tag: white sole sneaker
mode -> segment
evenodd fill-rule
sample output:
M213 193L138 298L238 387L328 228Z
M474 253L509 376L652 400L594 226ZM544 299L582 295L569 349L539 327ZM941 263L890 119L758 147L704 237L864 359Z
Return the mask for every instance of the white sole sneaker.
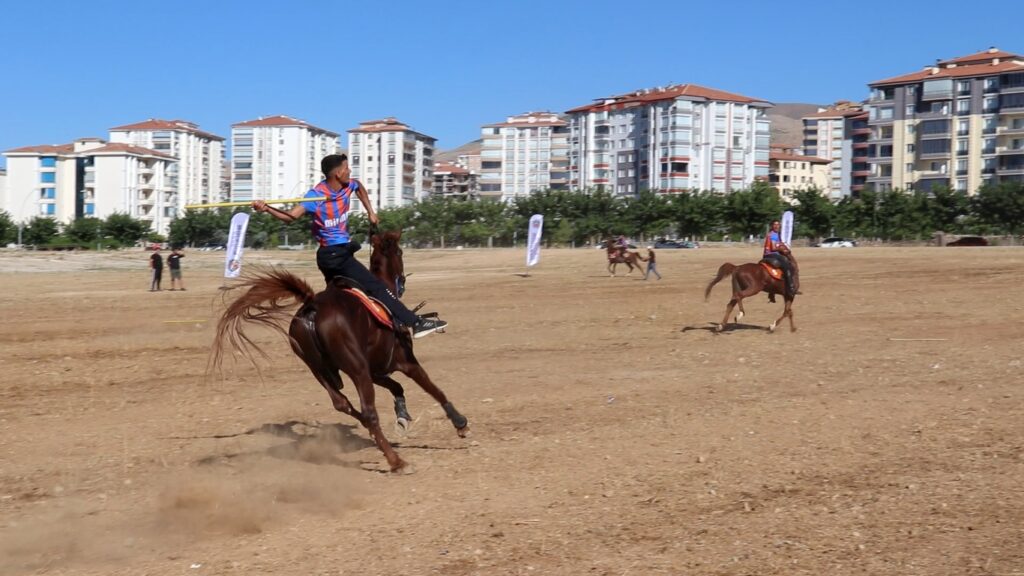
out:
M413 338L418 339L436 332L443 332L447 328L448 324L447 323L443 325L432 329L413 333Z

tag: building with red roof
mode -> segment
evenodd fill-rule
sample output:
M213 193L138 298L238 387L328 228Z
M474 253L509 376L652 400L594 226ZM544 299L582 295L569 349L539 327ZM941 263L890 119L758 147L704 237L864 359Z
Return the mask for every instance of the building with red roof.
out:
M877 189L929 190L940 186L973 195L981 186L998 182L1024 180L1024 56L993 48L987 50L937 62L921 70L870 82L871 94L867 107L871 132L868 149L869 163L868 184Z
M509 117L503 122L484 125L481 129L482 143L480 154L480 196L510 201L539 190L568 188L568 122L560 115L550 112L529 112Z
M299 119L282 115L275 115L232 124L231 197L233 201L266 200L288 198L300 196L317 184L322 178L319 161L325 156L339 152L339 133L318 127Z
M669 193L691 190L713 190L721 193L748 187L757 179L768 179L770 123L765 113L772 103L757 98L692 84L681 84L645 89L600 99L566 111L569 121L569 187L575 189L603 187L619 195L631 196L647 188Z
M366 186L371 200L377 209L410 204L429 195L434 188L434 152L437 139L412 129L392 116L384 119L364 121L356 128L348 130L348 142L349 158L353 178L358 178ZM354 201L351 209L358 211L363 210L358 201Z

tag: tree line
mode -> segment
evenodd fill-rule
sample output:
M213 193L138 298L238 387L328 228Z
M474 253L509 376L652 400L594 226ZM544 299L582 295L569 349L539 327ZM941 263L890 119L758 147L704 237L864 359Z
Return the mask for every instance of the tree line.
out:
M544 240L547 244L578 245L592 244L610 236L622 234L642 241L663 236L719 240L727 237L734 240L763 235L768 223L787 209L793 209L796 227L793 235L810 239L833 236L892 241L929 239L938 231L957 234L1016 235L1024 234L1024 182L1008 182L983 187L972 197L939 186L929 191L863 191L858 197L832 202L813 189L795 192L793 205L787 204L770 185L762 183L723 195L706 191L668 195L646 190L634 197L617 197L602 189L579 191L543 190L508 203L434 197L406 206L384 209L379 213L382 229L404 229L403 239L416 246L505 246L524 242L529 216L536 213L545 215ZM152 233L146 222L118 213L105 219L83 218L62 227L52 219L39 217L31 219L24 228L23 243L36 246L116 247L133 245L141 240L166 241L179 246L199 246L226 243L230 219L237 210L191 210L171 223L168 239ZM259 248L312 242L308 220L284 224L267 214L252 214L246 238L247 246ZM0 246L15 241L17 227L6 213L0 212ZM350 217L350 229L359 234L367 230L365 215L354 213Z

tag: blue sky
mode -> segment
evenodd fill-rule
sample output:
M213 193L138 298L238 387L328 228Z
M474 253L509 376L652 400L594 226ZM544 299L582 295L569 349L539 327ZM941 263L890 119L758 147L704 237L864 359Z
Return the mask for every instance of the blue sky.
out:
M439 1L433 2L283 1L49 2L0 3L0 150L27 145L61 143L83 136L106 136L107 128L152 117L187 119L227 138L232 123L267 115L287 114L341 133L363 120L391 115L438 139L441 150L478 138L479 126L528 110L563 111L601 96L670 83L695 83L779 102L829 103L838 99L864 99L868 81L916 70L932 61L995 47L1024 53L1024 1L992 0L977 4L939 0L926 3L870 0L857 3L734 0L730 2L644 1Z

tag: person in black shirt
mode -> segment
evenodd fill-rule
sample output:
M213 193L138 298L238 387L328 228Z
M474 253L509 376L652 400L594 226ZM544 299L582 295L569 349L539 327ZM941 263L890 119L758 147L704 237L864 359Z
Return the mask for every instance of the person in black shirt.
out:
M160 285L162 276L163 264L163 259L159 251L159 247L158 246L154 248L154 252L150 258L150 267L153 272L150 291L161 291Z
M185 289L183 284L180 259L184 257L179 248L174 248L171 253L167 258L167 262L170 272L171 282L172 286L170 290L174 292L176 283L180 286L180 290L184 291Z

